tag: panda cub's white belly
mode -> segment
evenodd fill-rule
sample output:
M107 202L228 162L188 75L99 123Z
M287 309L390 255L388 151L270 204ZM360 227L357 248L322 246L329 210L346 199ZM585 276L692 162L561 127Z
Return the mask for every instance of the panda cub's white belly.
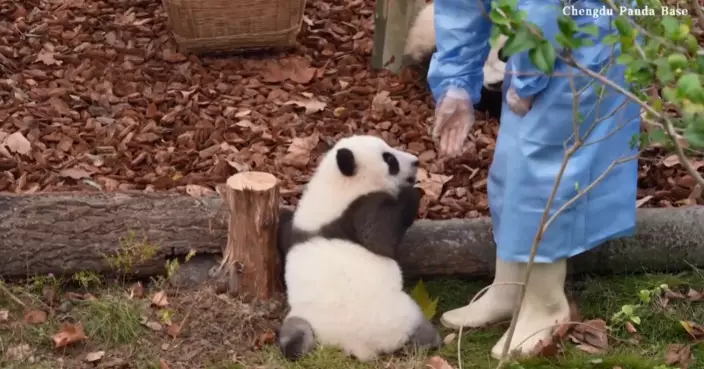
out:
M296 316L306 319L311 325L320 344L339 346L347 353L362 359L381 353L390 353L400 348L423 319L423 315L416 303L403 290L402 272L396 261L375 254L356 244L346 241L317 237L291 248L286 260L285 278L288 291L288 301L291 308L290 316Z

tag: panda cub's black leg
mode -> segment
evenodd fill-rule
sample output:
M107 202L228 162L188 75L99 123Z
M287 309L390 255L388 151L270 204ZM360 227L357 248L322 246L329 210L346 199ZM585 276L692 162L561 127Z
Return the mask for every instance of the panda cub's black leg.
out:
M415 349L428 350L433 350L441 348L443 344L443 342L438 330L428 319L424 319L409 338L408 345Z

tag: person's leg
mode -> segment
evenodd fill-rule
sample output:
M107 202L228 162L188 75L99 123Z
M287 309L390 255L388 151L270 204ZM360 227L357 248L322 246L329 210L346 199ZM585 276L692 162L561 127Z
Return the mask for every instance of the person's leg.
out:
M517 350L519 355L531 355L541 339L545 341L551 337L553 329L558 325L568 321L570 316L570 310L564 287L566 276L566 258L553 263L534 263L531 272L525 295L509 350L509 356ZM507 337L507 332L502 337L492 349L491 354L496 359L500 359ZM526 264L521 263L525 268Z
M515 309L520 287L517 283L521 283L523 276L525 263L518 263L506 262L497 257L495 275L492 285L481 297L474 302L463 307L452 310L445 313L441 317L441 324L448 328L455 329L459 329L460 326L465 327L479 327L503 320L510 319Z

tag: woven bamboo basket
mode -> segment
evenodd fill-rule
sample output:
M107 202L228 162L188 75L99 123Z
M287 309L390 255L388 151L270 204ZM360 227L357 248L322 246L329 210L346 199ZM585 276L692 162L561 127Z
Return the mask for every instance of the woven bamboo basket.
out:
M177 43L187 52L199 53L220 52L229 52L254 49L281 48L294 46L302 23L305 0L162 0L168 16L169 23Z

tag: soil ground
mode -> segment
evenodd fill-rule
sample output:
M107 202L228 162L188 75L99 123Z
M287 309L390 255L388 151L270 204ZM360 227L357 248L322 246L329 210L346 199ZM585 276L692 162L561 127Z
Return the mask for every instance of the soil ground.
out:
M162 369L304 368L308 369L425 368L429 353L413 353L382 358L366 365L345 357L336 349L322 348L297 363L287 363L270 343L282 313L281 304L274 302L253 306L241 303L206 286L193 290L179 290L168 286L163 279L136 285L117 281L106 282L88 274L80 274L69 280L48 277L32 279L20 284L6 285L18 301L3 293L0 302L0 367L8 369L111 368ZM527 369L548 368L663 369L667 359L675 360L671 367L683 367L676 360L687 361L669 345L681 344L692 352L688 368L704 368L704 345L701 341L704 330L695 323L704 321L704 310L700 296L687 298L704 286L704 274L697 270L677 275L661 275L586 277L569 281L568 290L581 315L581 320L604 319L610 336L605 352L584 351L572 343L565 343L565 350L557 356L533 359L514 364ZM489 349L501 335L508 324L465 332L461 341L462 368L494 368L497 362L489 357ZM454 279L437 279L425 282L429 296L439 298L437 319L443 311L463 305L489 281L470 281ZM61 332L70 340L78 337L62 326L62 322L74 327L82 325L86 337L59 348L53 338ZM437 354L457 368L457 343L454 339ZM625 309L634 309L629 318L639 319L640 324L631 324L639 333L629 333L623 321L613 315ZM649 304L642 301L643 290L653 289L664 283L669 286L670 292L653 296ZM699 343L687 331L681 322L687 322ZM443 331L444 337L453 332Z

